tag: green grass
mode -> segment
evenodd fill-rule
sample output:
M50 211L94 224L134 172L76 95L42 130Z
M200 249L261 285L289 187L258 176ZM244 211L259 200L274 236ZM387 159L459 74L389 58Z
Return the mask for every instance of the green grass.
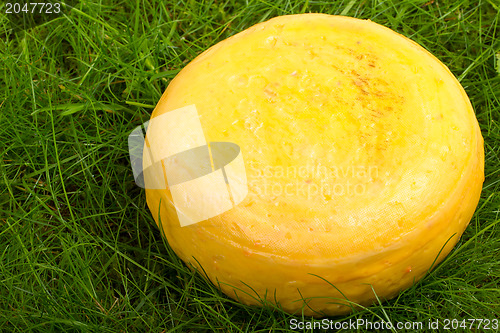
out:
M5 14L0 15L0 249L0 331L9 332L164 332L288 332L292 316L271 307L259 308L244 306L224 296L212 285L186 267L175 255L161 236L146 206L144 191L134 184L128 157L127 136L137 126L146 121L169 82L183 66L208 47L254 24L278 15L307 12L340 14L373 20L410 37L441 59L460 80L472 102L485 140L486 178L478 209L459 243L448 258L421 282L400 294L396 299L332 320L415 321L423 322L448 319L500 318L500 5L498 1L338 1L334 4L324 1L253 0L191 1L107 1L83 0L72 8L63 6L63 13L24 30L14 29L15 18Z

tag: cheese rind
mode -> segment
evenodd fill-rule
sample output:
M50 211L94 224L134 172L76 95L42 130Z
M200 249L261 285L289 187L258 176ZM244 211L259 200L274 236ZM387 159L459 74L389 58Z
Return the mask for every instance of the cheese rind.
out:
M374 300L391 298L420 279L449 253L467 226L478 203L484 177L484 153L482 136L470 102L462 87L447 67L419 45L387 28L367 20L320 14L304 14L278 17L252 27L213 46L186 66L170 84L152 114L152 118L194 104L207 142L228 141L239 145L247 176L248 194L240 204L216 217L185 227L180 226L169 190L146 189L147 203L172 248L183 260L204 271L228 295L248 304L259 304L259 297L276 302L286 311L318 316L342 314L352 310L351 304L370 305ZM147 134L147 142L166 140L160 134Z

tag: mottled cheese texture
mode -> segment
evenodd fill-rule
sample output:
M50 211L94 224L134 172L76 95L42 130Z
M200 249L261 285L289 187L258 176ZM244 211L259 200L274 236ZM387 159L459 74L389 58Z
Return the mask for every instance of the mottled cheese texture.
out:
M170 84L152 114L152 119L183 107L195 106L206 142L232 142L240 147L245 169L248 192L243 201L221 214L188 226L181 226L169 189L146 189L148 207L175 253L221 288L224 293L246 304L276 303L287 312L317 316L346 314L359 305L368 306L374 302L390 299L419 280L453 249L468 224L478 203L484 177L484 154L483 141L475 114L465 91L447 67L422 47L394 31L368 20L320 14L303 14L277 17L256 25L213 46L185 66ZM146 142L162 145L172 130L162 130L146 134ZM218 205L219 196L214 196L208 204ZM185 199L189 201L191 193L185 192Z

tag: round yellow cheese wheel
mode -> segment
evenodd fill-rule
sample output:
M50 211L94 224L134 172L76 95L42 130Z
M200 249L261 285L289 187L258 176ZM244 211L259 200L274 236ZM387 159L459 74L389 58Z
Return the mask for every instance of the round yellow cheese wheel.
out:
M161 183L167 167L160 163L160 174L146 178L147 205L175 253L219 286L224 293L246 304L276 303L287 312L316 316L345 314L353 310L357 304L367 306L377 300L390 299L419 280L451 251L468 224L478 203L484 177L484 148L479 126L467 95L448 68L418 44L387 28L368 20L320 14L303 14L277 17L256 25L213 46L186 66L170 84L152 114L152 119L170 116L146 134L146 148L168 150L170 155L219 142L229 142L239 149L238 159L244 167L244 174L225 171L224 179L227 192L235 182L247 189L230 207L224 202L227 198L219 194L222 167L213 166L206 174L214 178L189 187L171 187L189 183L189 177ZM213 216L185 225L180 218L185 207L206 212L214 207ZM184 198L184 207L177 207L174 196Z

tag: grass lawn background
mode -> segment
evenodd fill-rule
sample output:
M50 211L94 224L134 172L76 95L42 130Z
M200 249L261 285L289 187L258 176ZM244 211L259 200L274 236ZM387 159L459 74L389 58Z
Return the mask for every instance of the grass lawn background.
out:
M311 12L347 15L371 20L389 27L421 44L446 64L462 83L474 106L485 141L486 178L478 208L461 240L447 259L422 281L393 300L331 320L404 321L423 322L448 319L500 318L500 43L499 34L500 4L497 0L481 1L294 1L235 0L211 1L83 1L61 8L62 14L51 17L36 17L37 22L26 29L15 29L21 18L6 13L2 3L0 22L0 332L7 332L218 332L271 332L288 331L292 316L275 309L242 306L218 292L215 287L183 265L162 238L145 203L145 191L135 186L128 156L127 137L132 130L146 120L171 79L194 57L212 45L257 23L278 15Z

